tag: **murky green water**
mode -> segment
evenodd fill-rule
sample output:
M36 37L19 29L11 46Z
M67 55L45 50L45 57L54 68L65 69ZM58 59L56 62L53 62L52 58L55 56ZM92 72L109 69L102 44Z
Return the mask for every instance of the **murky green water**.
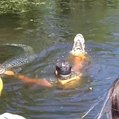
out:
M39 78L54 79L54 68L56 60L61 57L66 58L68 54L72 47L73 39L77 33L81 33L84 35L86 42L86 50L91 58L91 62L88 67L85 73L84 81L80 87L75 89L69 90L65 90L53 89L49 90L41 87L35 86L29 86L25 85L17 79L9 78L4 78L4 89L3 94L0 100L0 113L6 112L6 111L19 114L24 116L29 119L79 119L97 100L98 102L99 97L103 97L114 80L118 77L119 73L119 11L119 2L116 0L102 0L98 1L88 0L87 1L83 0L58 0L54 1L52 0L48 0L43 3L39 9L33 9L27 13L23 13L19 16L15 15L0 16L0 44L9 43L21 43L29 45L33 48L36 53L38 53L38 58L32 63L22 68L21 73L29 76ZM17 56L22 52L21 49L14 47L4 47L0 46L0 63L1 63L13 56ZM92 112L87 115L86 119L94 119L99 111L101 103L97 106L96 106ZM91 86L93 89L91 92L89 89Z

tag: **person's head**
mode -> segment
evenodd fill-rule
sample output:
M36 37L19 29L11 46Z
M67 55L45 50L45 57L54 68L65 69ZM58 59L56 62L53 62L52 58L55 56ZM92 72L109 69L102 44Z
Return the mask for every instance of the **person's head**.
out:
M0 97L3 89L3 82L0 76Z
M111 111L112 119L119 119L119 78L115 80L110 91L110 102L111 104L110 103L111 109Z
M56 76L60 77L62 79L66 79L71 76L71 68L72 68L69 62L65 61L61 61L57 63L56 64L56 71L55 72Z

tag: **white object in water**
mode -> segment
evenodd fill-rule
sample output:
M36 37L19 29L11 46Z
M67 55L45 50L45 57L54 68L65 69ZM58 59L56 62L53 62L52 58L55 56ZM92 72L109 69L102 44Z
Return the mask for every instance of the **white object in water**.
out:
M84 38L82 34L77 34L74 39L74 43L72 49L70 53L77 56L81 54L81 53L86 54L85 49L85 42Z
M15 114L8 113L4 113L0 115L0 119L27 119L22 116Z

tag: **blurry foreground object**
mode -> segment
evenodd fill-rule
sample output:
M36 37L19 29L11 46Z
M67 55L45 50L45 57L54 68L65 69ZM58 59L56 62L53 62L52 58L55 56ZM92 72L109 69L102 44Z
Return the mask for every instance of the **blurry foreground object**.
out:
M3 89L3 82L0 76L0 97Z
M0 114L0 119L27 119L19 115L9 113L5 113L1 115Z

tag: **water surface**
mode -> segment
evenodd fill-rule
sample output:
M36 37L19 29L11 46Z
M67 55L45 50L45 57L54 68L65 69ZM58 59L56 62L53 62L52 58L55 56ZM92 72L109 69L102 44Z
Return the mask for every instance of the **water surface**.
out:
M119 73L119 14L119 10L118 1L102 0L98 1L90 0L87 1L83 0L60 0L52 1L46 0L39 9L34 9L28 12L17 15L4 15L0 16L0 45L7 43L20 43L30 45L38 55L38 58L34 60L34 62L29 64L22 68L21 73L31 77L41 78L45 78L49 80L55 80L54 73L54 69L55 63L58 58L66 58L68 54L72 47L73 39L77 33L82 33L86 41L86 50L90 57L91 61L85 72L82 85L76 89L68 90L61 90L54 88L50 90L35 85L31 86L25 85L17 79L11 78L4 78L4 89L3 94L0 100L0 113L6 112L6 111L19 114L29 119L79 119L90 107L92 105L99 100L100 97L104 97L105 94L108 90L114 80L118 77ZM0 63L2 63L6 60L23 52L21 49L14 47L6 47L0 46ZM86 119L95 119L96 115L100 110L102 102L97 106L96 106L92 112L87 115ZM88 90L91 86L94 90ZM105 116L102 118L105 119Z

